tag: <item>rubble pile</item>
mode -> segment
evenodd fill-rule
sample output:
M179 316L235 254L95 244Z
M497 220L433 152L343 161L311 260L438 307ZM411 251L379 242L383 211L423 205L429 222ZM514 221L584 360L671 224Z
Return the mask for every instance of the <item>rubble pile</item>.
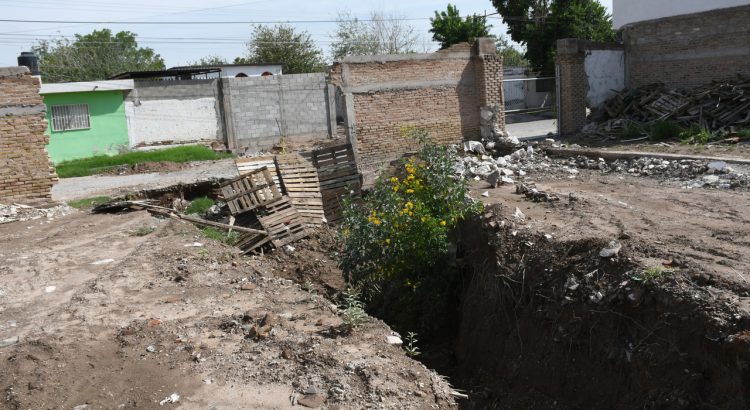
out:
M647 124L662 120L668 120L683 126L699 125L713 131L729 131L732 127L739 128L750 127L750 79L740 78L733 82L717 82L687 91L668 89L661 83L653 84L620 92L606 102L594 117L603 120L585 126L583 132L587 134L615 134L626 127Z
M522 187L518 193L526 195L536 201L549 201L554 199L534 191L533 185L523 184L527 177L576 178L583 170L598 171L604 173L618 173L641 177L651 177L682 182L682 186L686 188L712 187L726 189L745 188L750 187L750 172L740 167L736 169L721 161L710 162L699 160L666 160L658 158L644 157L608 161L602 158L594 159L583 155L569 158L550 158L544 154L544 144L531 143L507 155L494 157L489 155L485 145L475 141L464 142L463 154L454 165L456 174L479 181L484 180L493 188L503 185L518 185ZM453 150L459 150L454 145Z
M18 204L12 204L8 205L0 204L0 224L18 221L24 221L35 220L45 218L48 220L52 220L56 217L68 215L76 210L66 204L64 204L49 208L37 208L30 206Z

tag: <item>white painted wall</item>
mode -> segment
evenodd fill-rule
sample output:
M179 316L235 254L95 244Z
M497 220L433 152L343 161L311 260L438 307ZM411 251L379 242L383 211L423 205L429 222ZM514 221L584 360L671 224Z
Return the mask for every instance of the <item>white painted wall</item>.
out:
M750 5L750 0L614 0L613 5L613 17L615 29L631 23L661 18L707 11L712 10L746 5Z
M199 98L201 99L181 100L174 99L164 100L144 100L137 103L130 101L125 101L125 109L128 128L130 146L134 147L140 144L152 144L172 141L179 143L217 139L219 131L219 119L215 108L216 98Z
M584 65L585 71L588 78L588 85L587 102L590 107L597 107L603 103L617 92L625 89L625 66L624 51L620 50L592 50L587 52Z

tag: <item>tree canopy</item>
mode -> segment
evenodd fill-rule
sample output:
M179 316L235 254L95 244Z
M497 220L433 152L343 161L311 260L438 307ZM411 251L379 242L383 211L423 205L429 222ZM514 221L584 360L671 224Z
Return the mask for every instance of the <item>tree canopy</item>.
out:
M435 17L430 19L432 27L429 32L433 33L433 40L441 42L441 49L445 49L455 44L463 42L469 42L477 38L489 36L489 31L492 26L487 24L485 16L476 15L476 14L462 18L459 11L455 5L448 4L446 11L439 12L435 10Z
M534 69L550 74L554 73L554 59L557 39L566 38L576 38L594 41L613 41L615 37L611 19L605 8L597 0L492 0L493 4L505 22L512 40L525 45L527 50L525 56Z
M399 17L394 15L388 15L381 12L372 12L369 21L363 21L352 17L350 12L345 11L338 14L336 32L331 36L334 41L331 46L331 51L335 60L345 56L358 55L398 54L416 52L421 38L416 32L415 28Z
M227 60L223 57L216 55L210 55L203 57L198 60L190 62L186 65L190 66L205 67L224 65L227 64Z
M139 47L136 38L137 34L127 31L122 31L113 35L110 29L95 30L87 35L76 34L74 40L67 39L43 40L31 48L38 57L43 80L50 83L103 80L120 73L130 71L155 70L161 70L165 68L164 60L153 49L146 47Z
M251 64L274 63L282 64L284 74L320 72L326 67L322 56L322 52L313 42L311 36L307 31L297 32L292 26L280 24L275 26L259 25L255 26L250 39L247 43L247 56L235 58L235 64Z

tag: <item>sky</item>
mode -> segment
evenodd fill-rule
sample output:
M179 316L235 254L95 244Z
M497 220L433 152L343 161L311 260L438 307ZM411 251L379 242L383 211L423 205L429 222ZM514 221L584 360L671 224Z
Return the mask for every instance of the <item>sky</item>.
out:
M434 16L434 10L444 10L448 2L417 0L361 0L357 1L325 0L160 0L154 3L143 0L126 1L118 0L0 0L0 19L13 20L51 20L55 23L0 22L0 66L17 66L16 58L21 51L26 51L40 39L51 39L57 36L70 37L77 33L86 34L95 29L109 28L114 32L125 30L137 33L139 45L151 47L165 59L167 67L183 65L209 55L218 55L230 61L245 54L245 44L251 32L251 24L221 24L199 25L177 24L129 24L137 22L228 22L235 21L250 22L334 20L339 11L349 11L354 17L367 18L371 11L379 11L415 20L408 21L423 37L421 46L427 51L437 49L437 44L431 41L429 17ZM298 29L308 31L318 47L328 55L335 25L332 21L319 23L291 23ZM489 0L452 0L462 15L475 14L490 14L496 12ZM493 25L492 34L505 34L506 28L497 15L488 17L489 23ZM125 22L121 24L83 24L61 23L70 21L91 21ZM611 13L613 0L600 0Z

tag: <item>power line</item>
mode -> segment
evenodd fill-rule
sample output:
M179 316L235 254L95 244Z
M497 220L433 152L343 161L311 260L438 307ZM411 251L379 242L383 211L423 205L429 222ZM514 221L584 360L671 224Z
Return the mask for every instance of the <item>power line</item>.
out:
M274 21L150 21L146 22L142 21L76 21L50 20L31 20L9 19L0 19L0 22L15 23L61 24L86 24L141 25L188 25L241 24L305 24L328 23L337 23L341 20L288 20L284 21L280 20ZM356 19L356 21L363 22L390 21L421 21L428 20L431 18L388 18L384 19Z

